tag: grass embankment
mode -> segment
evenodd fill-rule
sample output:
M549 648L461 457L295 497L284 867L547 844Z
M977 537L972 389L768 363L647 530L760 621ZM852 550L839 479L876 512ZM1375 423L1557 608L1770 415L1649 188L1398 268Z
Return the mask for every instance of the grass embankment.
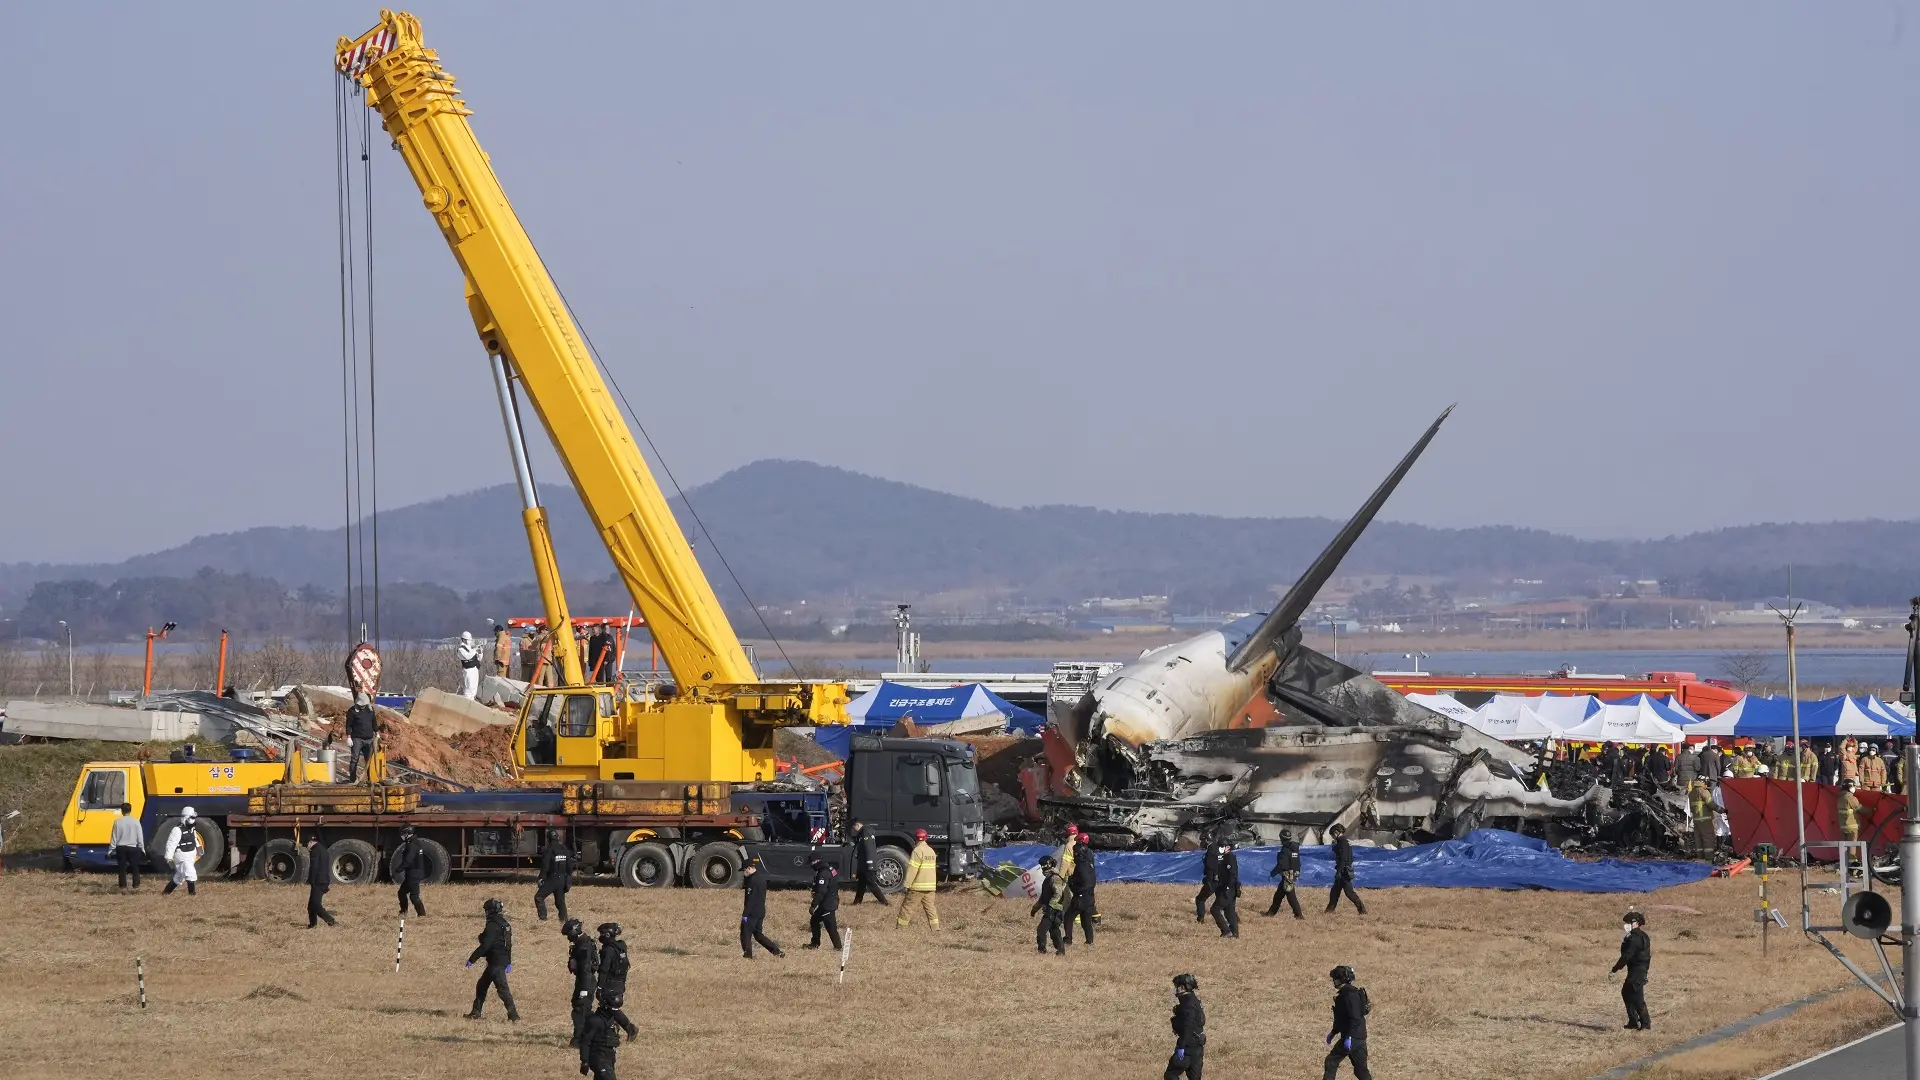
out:
M620 1058L622 1077L834 1077L922 1072L1060 1080L1154 1074L1167 1057L1171 974L1197 975L1209 1014L1209 1065L1223 1077L1316 1075L1328 1020L1329 968L1351 963L1372 996L1373 1059L1379 1076L1580 1080L1848 979L1825 951L1793 935L1776 935L1764 959L1751 920L1752 880L1710 880L1643 897L1425 889L1368 891L1369 914L1262 919L1266 889L1246 890L1243 939L1228 942L1192 921L1191 887L1107 884L1099 892L1105 927L1095 948L1037 957L1025 902L943 893L944 933L894 929L890 909L842 907L855 939L845 986L835 983L836 956L802 951L807 895L783 889L770 898L769 932L790 950L787 959L741 960L736 943L738 893L576 887L569 907L588 924L622 922L634 956L626 1010L647 1030ZM204 1077L213 1052L222 1078L279 1080L294 1063L333 1059L390 1077L573 1076L578 1060L568 1051L566 949L555 922L533 920L530 880L429 887L427 919L408 921L403 971L393 974L394 911L388 887L336 888L329 898L343 925L307 931L301 888L207 881L197 897L115 893L110 876L27 872L0 875L0 1014L8 1018L0 1075L23 1078L101 1074L136 1059L154 1080ZM463 1022L475 973L464 968L487 896L504 898L517 932L513 982L524 1020L509 1026L493 1002L483 1023ZM1632 902L1648 911L1655 952L1648 997L1656 1031L1624 1033L1615 960L1620 913ZM1772 1036L1800 1055L1843 1041L1858 1025L1839 1004L1796 1014ZM134 1003L133 957L144 957L151 1005L144 1013ZM1690 1079L1753 1074L1744 1063L1730 1072L1669 1073Z
M5 829L5 854L14 855L58 849L62 843L61 823L76 780L87 762L101 760L132 761L142 749L142 744L87 740L41 744L0 745L0 816L16 808L22 814ZM171 744L145 744L155 756L163 760Z

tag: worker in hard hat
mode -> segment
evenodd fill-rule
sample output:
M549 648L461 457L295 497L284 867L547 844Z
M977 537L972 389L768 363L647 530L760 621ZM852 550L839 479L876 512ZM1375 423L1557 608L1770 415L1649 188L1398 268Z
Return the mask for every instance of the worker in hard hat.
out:
M540 874L534 899L537 916L543 922L548 918L545 900L552 897L558 915L564 922L567 918L567 895L571 887L574 864L573 852L560 830L556 828L548 831L548 842L540 852Z
M1856 782L1849 780L1844 783L1842 791L1836 802L1836 816L1842 840L1849 842L1858 842L1860 827L1860 817L1864 809L1863 805L1855 794Z
M180 820L168 831L163 852L164 861L172 868L172 878L163 890L163 895L172 894L180 884L185 883L189 895L196 895L197 863L202 847L197 828L197 813L191 805L182 809Z
M615 1023L626 1032L628 1043L637 1038L638 1029L623 1011L624 996L630 965L626 943L622 938L622 926L615 921L598 925L597 934L600 945L597 993L600 999L611 1002L612 1014Z
M476 984L472 1008L465 1018L480 1020L488 989L494 989L505 1008L508 1020L518 1022L519 1016L506 978L512 969L512 931L504 912L504 904L496 898L489 898L482 904L486 921L475 948L465 963L469 969L476 960L485 960L484 969Z
M463 631L460 636L460 641L455 651L461 670L461 696L470 699L477 699L478 692L482 651L476 644L471 631Z
M1885 759L1881 757L1877 746L1870 743L1865 745L1859 760L1860 788L1871 791L1882 791L1886 789L1887 781L1887 771Z
M503 678L509 677L513 650L511 634L506 626L496 623L493 629L494 641L493 672L495 676Z
M1714 816L1711 787L1704 776L1696 776L1688 788L1689 801L1695 850L1701 857L1712 857L1716 844L1714 830Z
M1042 916L1035 935L1037 953L1045 955L1049 939L1057 955L1063 955L1071 939L1069 934L1063 939L1065 885L1057 870L1057 862L1052 855L1042 855L1039 866L1042 880L1039 894L1030 909L1030 917L1036 914Z
M1644 929L1645 917L1640 911L1630 911L1624 916L1619 957L1611 972L1626 971L1626 978L1622 988L1622 996L1627 1014L1626 1030L1651 1030L1651 1024L1644 993L1650 967L1651 953L1650 940Z
M1304 919L1297 892L1298 880L1301 868L1300 846L1290 829L1282 829L1281 844L1276 853L1275 864L1270 876L1278 881L1269 907L1264 914L1272 917L1278 913L1283 902L1290 906L1295 919Z
M560 928L570 944L566 970L574 977L570 1003L572 1031L569 1047L578 1047L588 1019L595 1010L594 996L597 986L599 955L592 936L588 934L581 919L569 917Z
M1077 921L1082 929L1085 945L1093 944L1095 923L1098 917L1096 898L1097 874L1096 860L1090 845L1090 834L1082 832L1076 837L1074 863L1070 873L1069 883L1072 893L1066 930L1071 933L1073 923Z
M907 928L915 910L921 912L932 930L939 931L940 925L935 899L938 874L937 855L928 843L928 832L924 829L916 830L916 843L910 854L905 882L905 893L897 923L898 928Z
M1183 973L1172 978L1175 1001L1170 1023L1177 1044L1163 1073L1163 1080L1202 1080L1206 1040L1204 1007L1197 993L1197 981L1193 975Z
M401 831L401 842L394 857L392 875L397 878L398 914L404 920L410 902L417 915L425 917L420 887L427 870L427 857L412 825L404 825Z
M1332 1028L1325 1040L1330 1049L1324 1060L1323 1078L1333 1080L1343 1059L1351 1062L1357 1080L1372 1080L1367 1058L1367 1017L1370 1013L1370 1003L1365 990L1355 985L1356 975L1351 967L1341 964L1330 971L1330 977L1335 985L1335 997L1332 1008Z

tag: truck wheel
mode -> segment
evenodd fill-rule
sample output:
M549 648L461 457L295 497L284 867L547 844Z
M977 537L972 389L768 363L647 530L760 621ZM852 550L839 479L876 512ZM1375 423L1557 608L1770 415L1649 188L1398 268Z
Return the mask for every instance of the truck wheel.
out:
M656 888L673 885L674 873L671 855L664 845L648 842L629 846L623 850L617 865L617 876L622 887L637 888Z
M343 885L360 885L373 884L379 873L380 861L379 854L370 843L357 839L345 839L328 844L331 863L331 874L334 882Z
M693 887L720 889L732 888L738 886L743 859L738 845L728 842L716 842L704 845L695 851L690 864L689 874Z
M417 836L415 842L418 846L425 864L422 884L437 885L446 883L450 879L451 864L449 855L445 847L436 841ZM389 879L397 884L403 876L397 864L400 850L399 841L396 841L393 851L387 855Z
M909 853L899 847L888 845L877 848L874 865L874 881L884 893L897 893L903 890L909 866Z
M196 865L200 876L210 878L216 876L218 864L226 853L225 837L218 824L205 818L197 818L194 828L200 843L200 855ZM182 820L178 817L167 817L158 822L148 849L149 860L157 871L171 874L172 868L165 858L167 837Z
M309 865L309 855L306 849L297 845L289 838L277 838L269 840L254 852L249 870L251 878L283 884L305 882Z

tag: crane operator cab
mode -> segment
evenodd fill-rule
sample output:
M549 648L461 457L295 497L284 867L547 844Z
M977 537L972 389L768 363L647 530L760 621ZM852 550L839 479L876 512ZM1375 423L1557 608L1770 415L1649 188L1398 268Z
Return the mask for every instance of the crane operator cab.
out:
M614 692L608 687L577 687L531 691L524 706L520 728L524 738L522 757L526 765L535 767L574 766L593 767L601 759L601 723L611 724L616 709Z

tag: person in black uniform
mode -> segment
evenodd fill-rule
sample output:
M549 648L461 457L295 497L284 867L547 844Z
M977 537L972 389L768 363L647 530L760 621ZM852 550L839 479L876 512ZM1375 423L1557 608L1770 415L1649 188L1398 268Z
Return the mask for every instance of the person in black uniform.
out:
M1163 1074L1163 1080L1177 1080L1183 1076L1188 1080L1202 1080L1204 1055L1206 1041L1204 1008L1197 994L1197 980L1190 974L1180 974L1173 978L1175 1004L1170 1021L1177 1044Z
M744 958L753 959L753 946L756 941L777 958L785 955L776 942L766 937L763 929L766 912L766 896L767 882L757 855L749 855L743 869L743 907L740 925L740 943Z
M407 913L409 900L418 916L425 916L424 906L421 899L420 887L425 871L425 856L416 839L411 825L402 827L401 844L396 862L400 872L398 886L399 914L403 919Z
M1651 1022L1645 999L1645 988L1650 968L1651 954L1650 940L1644 929L1645 919L1643 913L1631 911L1624 917L1619 957L1609 974L1626 969L1626 978L1622 988L1622 997L1627 1013L1626 1030L1651 1031Z
M1203 853L1203 870L1201 887L1194 900L1196 922L1205 922L1207 917L1206 901L1213 895L1212 884L1218 874L1219 852L1217 843L1210 839Z
M1097 915L1095 891L1097 884L1096 858L1090 846L1090 835L1081 831L1076 838L1074 866L1069 883L1070 890L1069 909L1065 919L1065 930L1070 937L1073 924L1076 919L1082 930L1084 943L1090 947L1094 941L1094 926Z
M1341 1059L1350 1060L1357 1080L1371 1080L1367 1059L1367 1037L1366 1018L1371 1009L1365 990L1354 985L1355 974L1349 966L1341 965L1331 970L1330 975L1337 989L1332 1008L1333 1024L1326 1041L1330 1048L1324 1062L1323 1080L1334 1080Z
M810 863L813 874L810 913L811 942L803 948L818 949L821 944L821 933L824 928L835 950L839 950L842 944L837 925L837 911L839 906L837 870L827 864L825 860L815 854Z
M1237 856L1230 841L1223 839L1217 848L1219 852L1215 875L1211 887L1213 898L1211 913L1222 937L1238 938L1238 925L1237 902L1240 890Z
M1300 870L1300 859L1299 846L1290 829L1282 829L1281 843L1271 875L1278 882L1269 907L1264 913L1267 917L1277 915L1283 901L1290 906L1295 919L1304 919L1297 893L1297 887Z
M330 853L319 831L315 830L308 838L309 869L308 874L309 894L307 906L308 929L315 928L318 922L323 920L330 926L337 925L335 917L324 908L324 898L332 882Z
M1035 936L1037 952L1045 955L1049 938L1057 955L1064 955L1065 949L1070 942L1070 933L1063 939L1063 903L1059 898L1059 879L1056 860L1050 855L1042 855L1039 866L1042 874L1041 890L1030 910L1030 918L1037 913L1040 917Z
M610 1000L602 997L596 1010L589 1014L582 1025L576 1042L580 1053L580 1076L591 1076L593 1080L615 1080L615 1069L619 1040L617 1029L618 1011Z
M470 955L466 965L469 969L476 960L485 959L484 970L476 984L473 1006L466 1018L480 1020L487 991L490 986L494 988L506 1009L509 1021L517 1022L519 1018L506 977L511 972L512 932L504 913L504 906L498 899L490 898L482 906L487 920L475 950Z
M1337 824L1331 829L1332 845L1335 862L1334 879L1330 890L1326 913L1334 912L1340 897L1344 895L1360 915L1365 916L1366 907L1353 887L1354 873L1352 846L1346 835L1345 827Z
M547 844L540 852L540 877L534 900L538 917L542 922L548 919L545 901L548 896L552 896L558 915L564 922L567 918L566 895L570 889L574 862L572 853L559 829L550 829Z
M865 896L870 892L883 907L891 906L874 879L874 866L876 855L876 845L865 824L856 820L853 824L854 860L854 870L856 881L855 905L862 903Z
M637 1028L623 1011L624 995L630 964L626 944L621 938L622 929L618 923L610 922L601 924L596 928L600 945L598 980L598 993L601 1000L610 1001L614 1022L627 1033L629 1043L637 1036Z
M570 944L566 970L573 976L572 996L570 1000L572 1031L569 1047L578 1047L587 1018L594 1013L599 960L593 938L587 934L581 921L574 917L565 921L561 929Z

